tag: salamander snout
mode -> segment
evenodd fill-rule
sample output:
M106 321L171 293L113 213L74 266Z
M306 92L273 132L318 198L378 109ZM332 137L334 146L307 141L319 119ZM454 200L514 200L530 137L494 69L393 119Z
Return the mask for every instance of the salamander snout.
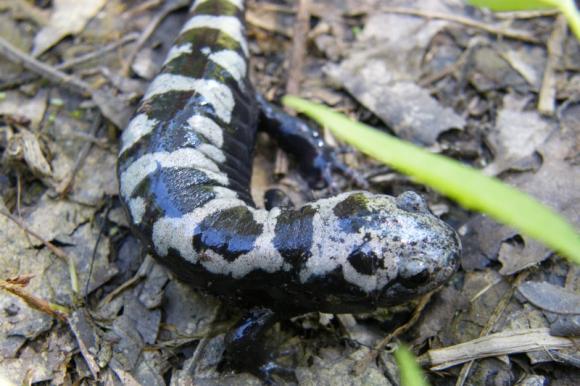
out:
M405 192L394 199L398 210L394 212L391 221L401 226L390 229L390 234L396 233L395 241L391 245L391 256L396 254L397 270L390 284L383 289L381 296L387 303L391 299L406 299L417 296L430 291L445 283L457 269L462 248L460 240L456 232L447 224L429 211L425 202L418 194L410 192Z

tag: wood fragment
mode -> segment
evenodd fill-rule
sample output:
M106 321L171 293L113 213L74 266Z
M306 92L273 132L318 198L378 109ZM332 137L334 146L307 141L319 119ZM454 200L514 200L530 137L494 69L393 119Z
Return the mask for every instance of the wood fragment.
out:
M310 27L310 19L309 6L310 0L299 0L295 26L292 42L292 46L289 59L289 67L288 80L286 86L286 93L293 95L298 95L303 76L304 60L307 42L307 38Z
M104 55L138 39L138 34L134 33L125 36L118 41L113 42L99 49L61 63L54 66L54 69L62 71L88 62L94 59L100 58ZM26 73L15 79L4 82L0 85L0 90L5 90L14 88L36 80L40 77L35 73Z
M62 86L76 93L87 96L91 96L92 90L89 84L79 79L72 75L67 74L57 70L53 67L43 63L19 50L0 36L0 56L2 56L14 63L20 65L28 70L33 72L54 83Z
M529 271L523 271L515 278L511 284L510 290L505 293L499 301L493 311L480 333L480 337L483 337L489 334L494 328L510 302L517 288L529 275ZM456 382L456 386L463 386L468 377L474 362L473 360L466 363L462 368Z
M549 328L538 328L532 329L504 331L500 333L493 334L460 344L439 349L432 349L418 358L421 364L430 366L431 370L436 371L442 370L471 360L517 353L524 353L576 347L580 344L580 338L568 338L552 336L549 332Z
M260 13L249 10L246 14L246 23L253 26L264 30L270 32L276 33L281 35L289 39L293 37L292 29L283 26L278 23L272 22L272 18L262 18Z
M363 359L359 360L353 367L353 374L358 376L364 373L370 364L372 362L376 359L379 353L394 339L408 331L418 320L427 304L428 304L434 292L431 292L424 295L419 301L413 312L412 317L404 324L396 329L376 344Z
M118 127L125 127L129 116L129 110L125 103L113 95L94 89L87 83L73 75L67 74L39 61L31 56L17 49L4 39L0 37L0 55L17 64L37 74L51 82L68 89L83 96L90 96L95 103L106 117Z
M93 143L90 141L86 141L83 145L76 159L72 169L64 179L60 183L55 189L59 196L63 198L67 195L71 188L75 178L89 152L91 148ZM102 122L100 113L97 113L95 118L93 120L91 128L89 133L92 137L96 137L96 135L100 127Z
M129 279L117 287L102 299L99 303L97 309L104 307L120 294L129 288L130 288L144 279L147 275L153 263L152 257L150 255L146 255L145 259L134 276Z
M297 7L296 21L293 35L291 51L289 57L289 64L288 79L286 85L286 94L293 95L299 95L303 72L304 64L304 59L306 51L307 39L310 26L310 14L309 10L310 4L310 0L299 0ZM282 150L278 149L276 153L275 167L274 172L276 176L283 176L287 174L289 166L288 156ZM287 112L292 113L293 112L286 109Z
M550 116L554 115L556 102L556 78L555 74L556 68L561 57L562 57L567 28L566 20L564 16L560 15L557 19L547 45L548 57L540 90L538 104L538 111L543 114Z
M47 314L64 322L67 322L67 315L64 307L55 305L43 299L37 297L31 294L23 288L24 286L22 282L11 280L0 280L0 288L20 298L21 299L32 308L36 310Z
M94 324L88 310L81 308L72 313L69 318L69 326L76 339L81 354L94 379L98 379L100 368L98 364L98 336L96 332L97 328Z
M524 11L502 12L495 12L494 17L501 19L529 19L543 17L551 17L559 15L561 12L556 9L546 9L544 10L534 10Z
M136 17L136 16L153 8L155 8L163 4L163 0L147 0L137 4L122 15L124 19L130 19Z
M429 19L440 19L460 24L485 31L492 34L509 38L537 44L543 43L531 33L527 31L495 26L466 17L440 12L401 7L380 7L378 12L392 13L399 14L423 17Z

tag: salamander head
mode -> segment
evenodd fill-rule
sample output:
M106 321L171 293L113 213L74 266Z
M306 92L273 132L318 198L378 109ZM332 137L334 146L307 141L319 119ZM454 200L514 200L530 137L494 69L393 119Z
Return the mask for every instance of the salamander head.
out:
M383 258L385 262L393 256L397 256L397 270L396 275L386 286L381 289L378 300L381 305L389 305L393 303L399 303L405 300L430 291L444 284L457 269L461 252L461 243L458 235L450 226L432 214L429 210L424 200L417 194L413 192L406 192L395 198L396 209L390 217L384 219L388 225L393 221L401 227L385 227L386 236L393 240L388 249L383 251Z
M359 192L352 192L333 197L333 203L320 208L320 218L331 217L333 221L321 220L320 229L324 229L318 239L324 238L331 241L320 245L318 262L312 259L312 266L305 265L302 278L322 285L322 277L331 278L327 289L329 309L339 312L349 312L349 303L355 310L357 302L369 309L403 303L409 299L430 291L445 283L457 269L461 248L459 237L451 227L431 213L423 199L416 193L406 192L396 197Z

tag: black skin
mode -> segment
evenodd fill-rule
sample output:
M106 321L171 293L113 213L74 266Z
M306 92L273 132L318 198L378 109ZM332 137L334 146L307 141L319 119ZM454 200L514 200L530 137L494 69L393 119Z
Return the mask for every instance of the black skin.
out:
M265 209L270 210L273 208L277 207L294 208L294 204L286 193L280 189L276 188L273 188L266 191L264 195L264 205Z
M259 129L264 131L274 138L283 150L295 156L299 164L301 173L312 188L319 189L332 186L332 170L339 170L348 175L354 175L349 169L337 160L331 148L327 146L315 129L302 120L289 115L279 108L271 104L262 96L258 94L256 98L259 109ZM245 314L231 331L226 335L225 342L226 347L220 367L225 370L233 370L239 372L247 371L261 378L267 384L273 383L272 378L273 373L285 373L292 372L275 364L272 359L272 355L265 349L265 342L266 332L276 323L303 314L305 310L290 309L286 308L274 310L262 307L253 307ZM285 193L278 189L270 189L265 196L265 203L267 210L276 207L293 207L292 203Z
M366 189L367 184L362 177L338 160L333 149L327 146L319 132L304 121L288 114L278 107L269 103L261 94L256 94L256 99L259 110L259 129L266 132L277 141L278 145L286 152L295 156L298 162L301 173L307 181L311 188L318 189L329 187L334 190L332 171L339 171L354 181L356 185Z

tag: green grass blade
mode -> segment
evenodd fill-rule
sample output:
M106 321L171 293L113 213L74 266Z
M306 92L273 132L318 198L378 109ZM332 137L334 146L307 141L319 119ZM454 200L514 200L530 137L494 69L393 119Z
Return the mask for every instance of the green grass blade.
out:
M578 40L580 41L580 14L575 4L574 0L467 0L471 5L488 8L494 11L510 11L525 10L548 9L558 9L566 18L568 24Z
M555 9L558 0L467 0L468 3L474 6L485 8L488 8L493 11L515 11L526 10L549 9Z
M425 379L422 370L418 364L414 355L404 345L400 345L394 353L395 358L399 368L401 376L401 386L427 386L430 384Z
M416 146L381 132L373 128L350 119L322 105L307 101L297 97L287 96L282 99L285 105L305 114L332 130L336 136L370 156L410 176L458 202L466 208L485 213L502 223L512 226L523 233L538 240L580 264L580 237L569 223L549 208L514 188L451 159L428 152Z

